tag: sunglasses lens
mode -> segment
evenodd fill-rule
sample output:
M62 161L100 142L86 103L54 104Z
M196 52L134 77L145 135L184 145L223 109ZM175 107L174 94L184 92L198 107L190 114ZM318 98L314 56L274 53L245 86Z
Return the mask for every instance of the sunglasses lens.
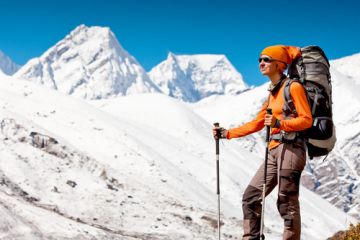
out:
M261 63L261 61L265 61L263 62L267 63L271 62L271 59L267 57L263 57L258 59L259 63Z

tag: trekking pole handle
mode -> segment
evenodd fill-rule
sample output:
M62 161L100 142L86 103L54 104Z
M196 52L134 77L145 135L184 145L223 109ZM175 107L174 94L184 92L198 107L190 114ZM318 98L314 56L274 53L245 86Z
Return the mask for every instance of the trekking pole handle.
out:
M219 154L219 143L220 133L221 135L220 129L216 129L216 139L215 137L216 141L216 154ZM213 124L215 126L213 127L219 128L220 126L221 125L217 122Z
M270 140L270 126L267 126L266 131L266 142L269 142ZM267 108L266 111L267 114L271 114L272 116L272 109L271 108Z
M220 137L220 133L221 135L220 129L216 129L216 139L218 140ZM217 122L213 124L215 128L219 128L220 126L221 125Z

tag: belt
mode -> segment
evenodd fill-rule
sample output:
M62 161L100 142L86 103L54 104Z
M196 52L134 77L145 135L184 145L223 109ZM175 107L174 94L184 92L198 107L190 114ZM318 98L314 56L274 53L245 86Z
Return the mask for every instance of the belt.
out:
M302 137L301 137L295 132L288 133L284 132L280 132L280 133L273 134L270 136L270 140L272 140L283 143L304 143L305 141L306 140Z

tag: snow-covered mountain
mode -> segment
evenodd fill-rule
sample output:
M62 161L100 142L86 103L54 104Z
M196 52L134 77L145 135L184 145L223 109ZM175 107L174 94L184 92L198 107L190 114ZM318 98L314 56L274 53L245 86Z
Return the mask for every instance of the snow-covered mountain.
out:
M167 59L156 66L148 73L150 77L161 89L167 95L190 102L194 102L214 94L220 94L234 95L242 92L248 88L241 75L224 55L212 55L208 54L190 55L174 55L173 53L169 53Z
M360 165L359 161L360 151L360 99L359 95L360 89L360 78L356 73L360 66L360 61L357 66L355 61L352 57L339 60L331 61L331 71L333 87L334 119L336 127L337 141L335 148L324 162L322 158L315 160L309 160L302 179L302 184L311 190L317 193L341 209L360 219ZM225 127L234 127L250 120L254 118L268 94L266 90L268 85L267 83L262 86L250 90L238 96L226 96L210 97L199 102L194 105L194 110L205 119L214 122L218 121ZM264 150L264 138L263 131L237 140L241 147L243 147L263 158ZM341 72L336 68L341 63ZM355 55L356 59L360 55ZM349 70L353 67L354 71Z
M345 57L331 61L332 66L339 72L344 75L353 79L357 84L358 85L360 85L360 53L359 53L349 56Z
M15 77L28 80L76 97L88 99L100 99L137 93L158 92L162 91L167 95L190 102L194 102L214 94L223 95L236 95L248 89L241 75L224 55L201 54L197 55L182 55L176 56L170 52L166 60L155 67L147 74L143 68L120 44L108 27L88 27L82 24L54 46L49 49L40 57L29 60L21 69L16 72Z
M136 93L155 92L159 92L158 87L150 80L142 66L126 51L122 47L110 29L106 27L89 27L82 25L74 30L62 40L45 52L41 57L32 59L19 70L15 75L16 77L28 80L62 92L82 98L91 99L99 99Z
M1 71L7 75L12 75L21 67L15 63L7 56L0 50L0 71Z
M194 112L188 104L162 94L143 94L98 101L86 102L32 83L8 77L2 77L0 87L0 208L1 213L0 234L3 239L146 239L154 240L167 239L214 239L216 235L216 216L217 207L214 141L211 135L211 125ZM263 159L238 147L235 141L222 146L220 171L221 177L221 215L223 239L240 239L242 228L241 195L255 170ZM345 229L352 219L307 189L301 187L302 216L303 222L302 239L324 239L340 229ZM268 198L265 220L267 239L280 239L283 225L276 208L276 193Z
M360 75L355 74L351 75L349 74L345 75L338 71L337 66L331 62L333 69L331 73L334 80L333 87L334 115L334 120L337 128L336 132L338 138L335 151L330 157L330 159L321 164L314 166L315 171L320 174L314 176L316 180L315 191L324 197L328 199L337 206L360 219L360 164L359 160L360 156L360 98L359 94L360 90ZM355 73L360 67L360 60L356 68L352 59L348 58L348 66L353 65ZM336 171L328 172L329 168L338 170ZM333 189L329 194L329 189Z

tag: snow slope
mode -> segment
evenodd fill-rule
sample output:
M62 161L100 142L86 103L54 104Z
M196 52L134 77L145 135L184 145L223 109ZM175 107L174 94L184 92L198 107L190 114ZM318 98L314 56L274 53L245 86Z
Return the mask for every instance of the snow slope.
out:
M126 51L122 47L110 29L105 27L88 27L84 25L80 25L62 40L48 50L41 57L32 59L19 70L15 75L16 77L28 80L76 97L91 99L98 99L137 93L152 92L158 92L159 90L155 84L148 78L147 74L140 64Z
M248 89L241 75L224 55L199 54L197 55L176 55L172 53L169 53L167 59L156 66L148 73L150 77L161 89L167 95L189 102L196 102L203 98L216 94L224 95L222 94L236 95Z
M360 63L360 53L356 53L358 54L355 54L331 61L331 66L344 75L351 78L355 81L357 85L360 85L360 67L359 69Z
M2 76L0 80L0 114L1 118L0 147L0 210L2 214L0 236L5 239L190 239L213 239L216 234L214 223L216 219L217 200L215 192L216 181L214 153L214 142L211 135L211 125L192 111L190 106L175 99L159 94L142 94L88 103L59 92L47 89L29 82ZM240 239L241 231L241 194L262 159L238 147L235 142L222 144L221 165L221 174L223 238ZM311 192L302 188L303 239L323 239L348 225L351 218ZM275 206L275 196L271 195L267 203L266 223L267 239L278 239L281 234L282 225Z

